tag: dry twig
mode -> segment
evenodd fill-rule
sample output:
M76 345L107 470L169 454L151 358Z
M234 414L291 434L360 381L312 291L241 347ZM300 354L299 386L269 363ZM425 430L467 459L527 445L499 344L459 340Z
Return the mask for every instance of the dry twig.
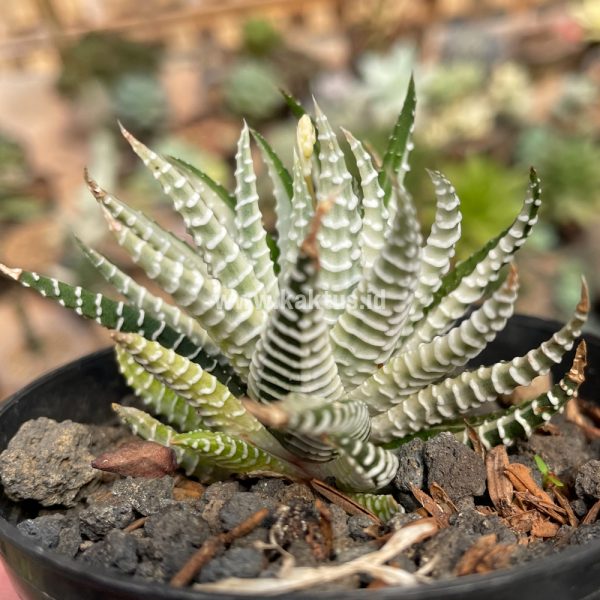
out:
M359 504L338 490L320 480L314 479L310 481L310 486L332 503L335 504L344 510L347 514L354 515L363 515L368 517L381 526L381 520L376 515Z
M193 587L201 591L230 592L247 595L257 594L272 595L306 589L348 577L358 573L365 573L389 585L405 586L418 584L423 577L384 564L412 545L434 534L438 529L434 519L424 519L410 524L394 533L381 549L340 565L312 567L291 567L281 570L277 578L263 578L253 579L231 578L214 583L198 584Z
M265 508L258 511L228 532L221 533L210 538L199 548L173 577L170 582L173 587L180 588L189 584L204 565L213 558L220 549L224 546L230 544L236 539L245 536L262 523L269 513L269 509Z

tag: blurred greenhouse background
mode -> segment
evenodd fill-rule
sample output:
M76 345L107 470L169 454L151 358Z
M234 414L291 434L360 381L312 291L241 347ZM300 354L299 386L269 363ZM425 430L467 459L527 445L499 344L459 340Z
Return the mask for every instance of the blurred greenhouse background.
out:
M2 3L0 22L0 262L21 266L100 290L105 289L75 248L73 232L105 253L129 272L136 272L107 234L101 214L82 182L84 166L105 187L178 232L183 232L167 201L119 136L117 118L152 147L200 166L223 185L231 186L231 166L242 117L258 128L289 163L295 126L279 87L307 103L314 94L332 120L368 142L374 153L380 152L401 105L411 71L415 75L419 103L412 169L408 181L425 223L432 217L433 194L424 168L440 168L457 187L464 210L464 235L458 258L464 258L507 225L518 210L526 186L528 166L536 166L544 182L545 204L537 231L518 259L523 281L519 311L560 320L576 302L580 273L587 274L596 311L593 328L600 318L600 0L557 1L525 0L148 0L23 0ZM40 373L108 343L106 332L3 280L0 284L0 320L3 332L0 348L0 397L4 397ZM263 196L268 218L271 188L264 181Z

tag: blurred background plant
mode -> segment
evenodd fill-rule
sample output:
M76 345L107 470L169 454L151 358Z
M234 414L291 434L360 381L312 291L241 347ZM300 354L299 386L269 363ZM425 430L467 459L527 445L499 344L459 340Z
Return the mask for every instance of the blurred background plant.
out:
M381 0L146 0L143 12L134 0L24 0L3 6L0 23L0 260L103 289L73 245L73 230L131 272L133 268L104 236L96 203L82 187L81 171L87 165L97 180L178 233L183 233L166 200L137 164L117 134L117 118L154 147L196 165L225 187L242 117L260 130L278 152L291 146L296 125L278 88L284 88L308 107L313 93L335 124L344 123L378 155L385 146L386 134L400 109L409 76L414 73L418 90L416 147L407 181L425 221L432 218L433 194L424 168L438 168L451 178L462 199L465 233L457 255L464 258L508 223L520 203L528 166L535 164L544 181L545 203L535 238L520 258L523 278L520 310L559 319L570 304L571 281L584 271L591 282L596 305L600 307L600 216L600 0L430 0L419 2ZM0 395L6 395L39 372L108 342L101 332L2 282L0 286L0 313L7 342L0 351ZM261 196L267 209L273 204L272 192L257 163ZM267 226L274 220L267 210Z

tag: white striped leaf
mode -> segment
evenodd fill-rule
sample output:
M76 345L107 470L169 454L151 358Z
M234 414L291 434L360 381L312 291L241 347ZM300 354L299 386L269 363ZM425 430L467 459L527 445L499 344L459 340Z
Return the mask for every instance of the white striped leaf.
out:
M252 265L257 278L264 285L266 298L276 301L278 294L278 287L262 221L262 216L259 206L259 198L256 186L256 178L250 148L250 139L248 127L245 122L237 145L235 178L236 182L235 195L236 199L235 220L239 243Z
M377 442L387 442L454 418L502 395L509 394L518 386L527 385L536 377L547 372L553 364L558 364L566 352L571 349L587 318L589 303L587 289L584 284L582 291L582 298L569 322L540 346L519 357L487 367L482 366L473 371L466 371L455 377L445 379L439 383L431 385L408 397L402 398L401 402L386 412L372 419L372 439Z
M346 391L364 382L379 366L387 361L395 349L405 321L410 309L420 266L419 258L421 238L414 207L409 195L401 192L402 208L398 213L378 258L371 269L352 293L347 306L332 329L330 335L333 345L335 357Z
M360 235L361 257L363 272L363 277L367 276L380 254L385 242L385 234L387 226L388 212L384 202L384 192L379 184L377 171L373 165L370 155L364 148L360 141L353 137L350 132L343 130L355 158L361 180L363 215Z
M288 273L283 286L281 302L271 313L253 356L248 383L249 395L255 400L266 403L283 400L290 393L309 395L331 402L340 398L343 390L331 349L326 322L319 301L316 283L319 272L319 259L317 255L316 238L320 223L322 211L318 211L311 226L311 231L301 246L295 268ZM331 454L326 445L303 436L293 436L287 432L281 439L286 445L314 460L331 459Z
M349 398L353 400L368 401L372 413L383 412L395 404L402 402L405 397L453 372L478 355L496 336L505 326L507 321L512 315L517 298L518 282L516 269L512 269L502 287L501 287L465 320L446 334L435 337L431 342L422 344L418 348L404 352L393 358L361 385L349 394Z
M180 159L171 156L167 159L175 166L182 170L189 179L191 184L200 194L207 207L210 209L217 219L230 235L234 235L236 231L234 215L235 207L235 197L227 191L224 187L198 168Z
M175 448L180 447L206 460L220 468L235 474L262 475L268 474L286 476L299 476L302 472L293 465L238 437L218 432L199 430L173 435L171 442Z
M327 438L336 448L339 456L325 466L329 475L335 477L337 485L341 488L357 492L372 492L382 488L389 484L397 472L399 465L397 457L391 452L368 441L348 437L344 438Z
M377 494L369 493L347 493L345 494L350 498L385 522L389 521L392 516L398 513L404 513L405 509L399 504L392 495Z
M250 299L242 297L234 290L224 288L219 281L213 278L205 277L198 271L191 271L180 263L170 260L128 229L113 223L112 228L117 227L117 240L137 264L168 293L172 295L179 306L185 308L188 313L197 319L231 362L235 369L242 375L247 373L253 353L266 319L266 313L256 307Z
M184 447L171 445L173 437L178 434L175 430L143 411L133 407L129 407L113 404L112 407L121 421L131 429L134 434L146 440L155 442L167 447L171 447L175 454L177 462L184 470L187 476L194 476L205 482L226 478L227 473L215 467L214 462L203 456Z
M150 342L135 334L114 334L115 341L142 366L157 379L186 400L196 408L204 426L211 429L233 435L242 435L247 439L259 444L264 448L280 449L277 443L258 420L246 411L240 400L233 396L227 387L223 385L214 377L199 366L154 342Z
M309 226L314 215L313 199L307 187L306 181L303 172L303 167L296 150L294 150L292 210L288 237L289 237L285 253L282 251L281 262L280 280L287 276L289 269L294 267L296 262L300 245L308 234Z
M84 244L80 240L76 239L83 253L105 280L113 285L117 291L127 298L131 303L140 308L160 321L164 321L168 325L175 330L186 336L210 355L220 355L220 350L197 321L176 307L168 303L162 298L151 294L145 287L138 284L129 276L112 263L104 256Z
M343 155L333 130L326 117L315 103L318 138L320 145L317 202L333 202L333 207L324 218L319 233L319 256L321 268L320 286L322 291L326 322L332 325L344 309L348 296L360 279L360 251L358 239L361 228L361 221L358 208L358 199L353 189L351 176L346 167Z
M0 264L0 271L18 282L25 287L33 289L42 296L55 300L61 305L88 319L93 320L104 327L118 331L136 333L150 340L155 340L165 347L174 349L177 353L199 364L236 393L242 394L246 388L245 384L222 355L214 356L210 355L186 336L177 332L165 323L148 314L143 310L120 301L113 300L99 293L95 293L79 286L72 286L56 279L19 269L10 269Z
M421 270L408 322L403 331L404 337L411 333L415 324L423 318L425 307L429 306L433 300L433 296L441 286L443 278L449 270L455 253L455 246L461 235L461 222L460 201L453 186L441 173L434 171L428 171L434 186L437 203L435 219L421 255Z
M198 270L204 275L208 275L208 269L204 262L190 246L138 211L131 208L117 198L100 187L86 172L86 182L90 190L109 218L107 220L122 224L122 229L129 229L158 251L175 262L180 262L190 269Z
M254 130L250 130L261 152L264 161L267 167L273 187L273 195L275 199L275 210L277 218L276 225L278 237L277 242L280 255L286 255L289 241L289 232L291 224L293 185L292 177L283 164L281 160L262 135Z
M141 365L135 361L134 357L128 353L121 347L117 345L115 349L119 368L128 385L143 402L155 416L160 416L169 424L175 426L180 431L188 431L201 428L203 424L202 420L195 407L184 398L180 396L161 382Z
M519 215L503 235L499 236L491 246L486 246L485 256L467 266L470 270L460 275L459 281L454 282L454 277L450 278L450 285L455 287L448 294L440 298L436 297L426 309L426 316L416 325L412 334L402 341L404 351L411 349L424 342L428 342L436 336L448 330L456 320L461 317L469 306L480 299L489 284L497 280L503 266L507 264L515 253L525 242L536 221L540 204L541 184L537 174L532 170L530 176L530 183L526 199ZM460 264L453 271L462 272ZM445 292L444 284L437 292ZM451 271L447 277L454 276Z
M207 205L202 196L202 191L196 188L185 172L175 166L170 162L145 146L122 128L123 135L134 151L151 171L166 193L172 200L175 208L183 217L185 224L210 271L211 275L220 281L225 287L235 290L244 298L264 297L264 287L254 273L253 266L247 257Z

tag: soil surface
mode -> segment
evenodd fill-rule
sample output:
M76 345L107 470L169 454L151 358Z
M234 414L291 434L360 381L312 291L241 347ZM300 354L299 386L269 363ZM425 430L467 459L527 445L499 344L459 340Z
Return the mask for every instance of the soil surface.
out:
M397 450L401 466L389 490L404 509L383 523L343 498L328 499L312 483L270 478L251 478L202 485L177 472L153 478L124 476L91 468L90 462L103 453L130 444L134 438L120 426L92 426L41 418L25 423L0 457L0 475L6 496L15 502L8 513L20 532L40 546L81 563L141 579L184 586L215 582L228 577L247 578L275 577L285 565L306 566L337 565L379 550L394 532L424 517L435 523L437 532L396 555L388 564L425 578L442 579L505 568L600 538L600 443L594 439L596 430L579 405L567 411L570 419L579 420L579 426L561 416L539 433L507 450L502 446L489 452L460 445L451 434L442 434L427 441L414 440ZM362 572L325 585L326 589L345 589L385 585L372 574Z

